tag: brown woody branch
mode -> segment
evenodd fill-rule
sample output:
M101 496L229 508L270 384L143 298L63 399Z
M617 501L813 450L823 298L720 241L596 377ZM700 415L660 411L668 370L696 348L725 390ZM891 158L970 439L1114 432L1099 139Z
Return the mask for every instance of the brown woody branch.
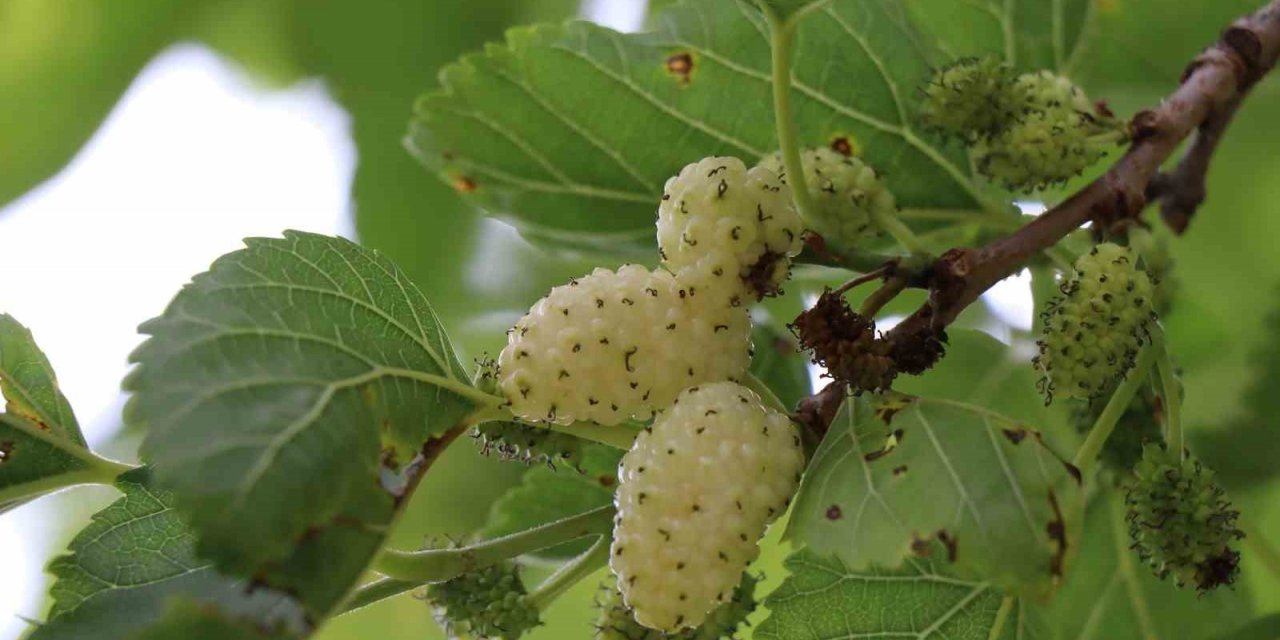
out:
M992 286L1017 271L1040 251L1050 247L1074 230L1091 220L1099 230L1111 230L1136 220L1147 205L1149 195L1165 204L1165 216L1176 231L1184 227L1203 197L1205 172L1218 141L1247 92L1274 67L1280 52L1280 0L1271 0L1265 7L1230 26L1219 41L1198 55L1187 69L1178 88L1159 107L1137 113L1129 124L1133 142L1127 152L1100 178L1016 232L980 248L954 248L935 261L930 277L928 302L887 334L890 340L907 341L942 331L958 314ZM1161 166L1192 133L1197 135L1182 162L1166 174L1159 173Z

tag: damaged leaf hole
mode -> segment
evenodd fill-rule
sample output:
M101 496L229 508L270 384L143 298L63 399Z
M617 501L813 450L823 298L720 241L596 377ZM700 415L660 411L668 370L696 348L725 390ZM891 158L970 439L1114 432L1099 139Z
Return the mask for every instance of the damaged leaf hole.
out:
M15 443L11 441L0 442L0 464L3 464L11 460L13 452L15 448Z
M825 517L831 521L836 521L841 519L843 514L841 507L837 504L833 504L825 511Z

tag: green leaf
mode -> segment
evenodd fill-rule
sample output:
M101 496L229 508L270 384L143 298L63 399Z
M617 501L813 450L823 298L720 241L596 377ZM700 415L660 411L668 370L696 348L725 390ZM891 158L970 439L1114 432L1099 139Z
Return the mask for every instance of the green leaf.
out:
M38 347L30 331L7 314L0 314L0 391L6 402L6 413L0 414L0 513L45 492L82 482L108 481L121 468L97 457L88 450L71 407L59 390L54 372L48 360Z
M1234 490L1240 490L1269 480L1279 473L1273 454L1280 445L1280 432L1274 426L1275 416L1280 415L1280 394L1275 393L1274 384L1280 374L1280 336L1272 331L1265 333L1264 342L1256 348L1252 355L1254 369L1251 373L1251 381L1240 402L1243 415L1210 429L1192 431L1193 448L1201 459L1213 469L1224 484ZM1273 309L1269 315L1269 323L1280 321L1280 309Z
M1067 67L1087 39L1087 22L1093 3L1088 0L975 0L960 2L953 0L914 0L908 4L912 18L927 31L937 36L939 46L952 58L990 54L999 55L1020 71L1048 69L1061 71Z
M1280 614L1271 614L1248 623L1238 630L1234 632L1216 636L1214 640L1273 640L1280 636Z
M807 470L790 523L791 535L820 554L834 554L855 570L875 566L898 566L907 555L935 539L948 544L948 555L960 572L1039 600L1048 597L1065 571L1078 540L1080 492L1078 472L1045 444L1039 431L985 407L984 397L1003 389L1006 380L1023 380L1024 367L1009 367L1007 355L985 361L962 358L966 344L980 345L985 339L954 332L950 355L931 376L946 382L966 371L971 404L943 398L899 395L867 396L846 401ZM1034 396L1029 380L1020 394Z
M766 384L783 403L787 407L795 407L800 400L811 393L811 383L808 371L808 361L805 354L799 350L794 338L766 323L757 323L753 328L752 337L754 349L750 370L755 377Z
M283 239L249 239L246 249L225 256L181 291L162 316L141 327L152 337L131 356L139 365L125 382L134 395L126 409L126 420L149 430L142 451L153 464L159 485L176 492L178 505L198 534L200 553L235 575L252 575L278 587L297 590L308 606L321 612L343 593L379 545L409 482L397 477L430 439L452 429L476 404L493 400L472 388L428 302L394 265L379 255L345 240L288 231ZM267 566L280 572L264 576Z
M940 563L928 558L910 559L898 570L853 570L837 558L826 558L805 549L790 556L784 564L791 574L764 602L771 613L753 636L761 640L828 640L881 637L917 638L923 640L1030 640L1049 637L1036 610L987 583L962 580L947 574Z
M37 345L30 331L8 314L0 314L0 392L6 400L6 411L26 419L38 425L43 431L84 447L85 441L71 407L65 396L61 393L51 364Z
M493 504L488 523L481 533L482 538L496 538L589 511L612 502L617 480L617 466L623 452L601 445L590 444L585 447L581 473L566 467L553 470L544 466L533 467L526 472L521 483ZM536 552L535 556L558 559L567 559L584 552L592 540L573 542Z
M778 17L784 21L800 17L803 13L815 10L830 1L828 0L756 0L757 4L770 10Z
M1178 589L1169 582L1157 579L1131 549L1123 502L1116 490L1108 488L1092 501L1080 545L1080 554L1075 566L1049 607L1048 618L1063 638L1131 638L1205 640L1239 627L1253 617L1250 590L1241 584L1200 596L1194 589Z
M179 600L172 605L163 619L143 632L134 636L132 640L173 640L179 638L186 640L270 640L298 637L278 629L262 629L245 622L231 619L218 610L201 606L188 600Z
M221 575L206 561L195 556L193 535L171 507L173 495L153 487L149 470L141 469L121 475L116 485L125 495L92 517L92 522L71 541L68 554L51 561L49 572L56 578L51 590L53 605L46 623L36 628L27 640L121 640L130 638L166 616L169 602L180 599L216 607L226 615L249 618L265 623L286 623L300 629L306 627L302 611L286 596L266 588L250 589L248 583Z
M652 252L654 212L664 181L689 162L710 154L736 155L750 162L775 149L768 31L762 15L737 0L704 0L678 4L662 14L656 34L623 35L585 22L511 30L505 46L492 46L443 71L443 89L420 98L407 144L417 157L478 206L514 222L526 236L560 246L604 248L614 254L626 247ZM967 158L958 147L941 148L915 130L914 118L919 86L945 57L911 26L900 2L880 1L829 3L802 21L796 60L795 104L801 142L819 146L843 137L886 177L901 206L972 209L981 198L970 178Z

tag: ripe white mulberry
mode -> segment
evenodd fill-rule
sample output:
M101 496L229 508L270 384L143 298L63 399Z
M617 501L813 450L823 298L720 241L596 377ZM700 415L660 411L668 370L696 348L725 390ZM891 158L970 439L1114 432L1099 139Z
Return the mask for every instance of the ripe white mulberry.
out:
M710 611L731 598L748 564L759 555L758 542L769 523L784 513L799 480L804 461L799 432L788 417L764 406L755 393L736 383L724 382L689 388L639 436L619 466L620 485L614 500L618 508L610 564L625 600L639 624L668 632L701 625Z
M688 282L703 281L708 288L730 298L759 298L776 293L789 275L791 258L800 252L802 223L794 207L790 190L773 171L760 167L748 169L741 160L731 157L708 157L687 166L666 182L658 211L657 239L664 264Z
M1149 326L1155 315L1152 309L1153 282L1147 273L1137 267L1135 256L1129 248L1104 242L1076 261L1074 276L1061 286L1062 296L1052 301L1044 313L1044 331L1034 363L1043 375L1041 386L1047 400L1058 394L1081 399L1094 399L1127 373L1133 365L1139 348L1150 339Z
M564 424L587 420L610 426L631 418L647 419L654 410L669 405L684 388L697 384L734 379L744 374L750 361L750 322L745 308L732 308L696 286L687 285L665 270L650 271L639 265L627 265L615 272L603 268L553 289L508 331L508 343L499 356L499 383L513 413L524 420Z
M873 215L896 215L897 208L893 194L885 186L872 168L857 157L847 156L827 147L807 149L801 154L806 183L811 191L816 209L813 213L817 219L808 222L827 239L837 241L847 246L857 246L880 232L873 222ZM763 159L759 165L777 174L784 183L788 183L781 155L780 151Z

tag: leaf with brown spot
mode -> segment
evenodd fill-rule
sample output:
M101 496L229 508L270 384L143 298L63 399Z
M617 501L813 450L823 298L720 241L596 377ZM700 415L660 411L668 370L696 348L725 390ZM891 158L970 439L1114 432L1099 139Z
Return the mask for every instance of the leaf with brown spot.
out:
M1047 598L1057 586L1054 565L1068 567L1078 539L1081 488L1056 453L1039 437L1022 437L1016 445L1005 432L1034 434L1032 416L1019 415L1017 421L987 408L944 398L865 395L846 402L812 460L796 502L788 534L819 553L834 553L852 568L898 565L911 550L913 537L927 531L951 548L956 572L1036 599ZM938 389L945 389L951 376L975 399L1003 389L1007 371L1026 384L1025 395L1036 405L1029 366L1007 368L1003 359L984 352L986 339L956 333L960 342L972 343L978 359L951 364L949 358L932 376ZM823 511L834 502L844 506L848 515L836 523L825 518ZM896 411L891 427L882 421L886 401ZM885 442L892 442L891 465L872 460L884 456ZM1062 524L1051 533L1046 526L1050 521ZM894 473L905 464L911 473Z

